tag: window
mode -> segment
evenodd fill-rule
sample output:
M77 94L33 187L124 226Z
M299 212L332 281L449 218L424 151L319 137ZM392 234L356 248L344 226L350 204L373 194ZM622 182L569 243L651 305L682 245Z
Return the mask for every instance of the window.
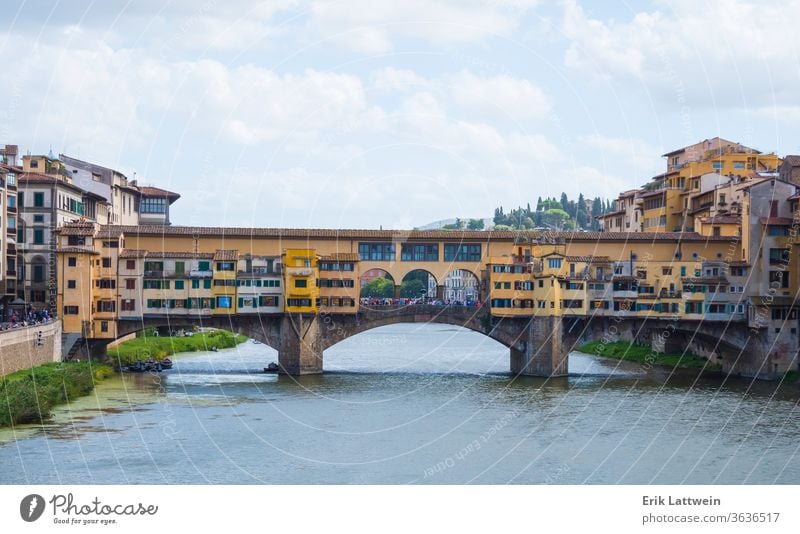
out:
M724 165L722 161L716 161L712 162L712 168L715 170L719 170L723 169Z
M33 244L44 244L44 230L39 228L37 228L33 230Z
M185 281L183 280L175 280L175 285L174 289L178 290L182 290L184 289Z
M67 283L67 288L70 289L75 289L76 287L76 280L68 280Z
M117 240L104 240L101 245L105 248L119 248L119 241Z
M548 268L553 269L559 269L561 268L562 260L561 258L549 258L548 261Z
M33 282L40 282L44 281L45 277L44 272L44 265L40 264L33 264L32 267L32 274Z
M216 307L219 308L229 309L232 308L232 297L228 296L218 296L216 299Z
M444 244L444 261L461 261L478 262L481 258L481 244Z
M79 312L79 307L77 306L66 306L65 304L64 309L64 315L77 315Z
M100 300L97 304L97 312L115 312L115 302L108 300Z
M712 229L713 233L713 237L720 237L721 235L721 228L718 226L714 226Z
M359 255L361 260L370 261L394 261L396 258L395 245L391 243L359 243Z
M9 195L7 201L8 207L11 208L15 208L17 207L16 196L12 195Z
M33 195L33 206L36 207L44 207L44 193L42 192L34 192Z
M259 296L259 300L258 305L261 307L277 307L279 302L279 297L275 296Z
M123 299L121 302L121 311L135 311L136 308L134 299Z
M234 271L235 269L235 263L233 262L217 262L216 267L217 271Z
M95 281L96 288L107 289L115 289L116 284L114 279L99 279Z
M672 275L672 268L670 267L663 267L662 270L662 275L667 276Z
M439 259L438 244L427 245L425 244L415 244L403 243L401 246L401 261L438 261Z
M307 282L309 282L305 279L296 279L295 282L294 287L299 288L306 288L307 286Z
M738 170L744 170L745 168L745 162L741 161L734 161L733 164L733 169Z
M787 226L770 225L768 228L768 236L789 236L789 227Z
M77 258L73 256L69 257L68 258L68 266L71 267L76 267L77 263Z
M139 209L140 213L159 214L165 214L167 206L166 199L162 198L157 198L145 197L141 199Z
M200 285L200 280L196 279L192 279L191 282L191 288L194 289L199 289Z
M136 279L130 278L126 279L125 280L125 289L130 290L135 290L136 288Z
M311 299L287 299L287 306L292 307L311 307Z
M210 271L210 262L208 261L199 261L198 264L198 270L201 271Z
M789 288L789 276L785 276L785 274L781 271L770 271L769 274L770 288Z
M163 272L163 262L149 261L144 261L144 267L145 273L159 273Z
M790 260L790 250L783 248L769 248L769 261L770 265L784 264L788 264Z
M111 266L111 258L102 258L102 267L105 268L110 268Z
M135 260L127 260L126 263L126 269L129 270L135 270L136 265Z
M204 289L210 289L212 281L208 279L204 279L206 280L203 280L203 285Z

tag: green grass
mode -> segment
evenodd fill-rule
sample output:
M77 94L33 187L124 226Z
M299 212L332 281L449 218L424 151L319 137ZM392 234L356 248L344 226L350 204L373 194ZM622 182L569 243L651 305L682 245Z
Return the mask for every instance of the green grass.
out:
M142 336L122 343L118 346L107 351L110 359L120 366L128 365L135 362L150 359L161 360L173 354L184 352L206 351L214 347L220 349L233 347L245 341L247 337L222 330L217 330L209 332L197 333L188 337L168 337Z
M642 364L659 365L675 368L698 369L719 369L721 366L702 357L689 353L682 354L660 353L654 353L650 347L644 346L622 341L614 342L592 341L580 347L578 351L589 354L621 360L637 362Z
M40 423L49 419L52 407L80 396L86 395L94 389L96 383L113 374L111 366L89 362L59 363L54 362L0 377L0 427L29 423Z
M787 383L794 383L800 381L800 371L789 371L785 374L784 378L784 382Z

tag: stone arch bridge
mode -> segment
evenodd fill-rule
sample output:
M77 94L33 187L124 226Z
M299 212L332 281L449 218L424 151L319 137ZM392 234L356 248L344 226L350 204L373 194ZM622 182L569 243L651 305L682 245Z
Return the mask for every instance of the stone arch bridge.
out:
M195 316L145 316L138 320L120 320L118 324L119 337L151 327L176 329L195 326L227 329L262 342L278 351L281 371L289 375L322 373L324 351L342 340L377 327L401 323L429 323L455 325L486 335L510 349L510 370L513 374L546 377L565 376L568 372L568 354L587 341L604 339L634 341L640 344L649 344L655 352L679 353L688 351L705 356L722 367L723 371L748 376L770 377L773 370L766 336L753 333L744 323L612 317L556 317L552 316L508 318L493 317L482 307L419 305L362 307L357 314L276 314L199 317ZM108 340L92 340L89 344L93 357L104 355Z

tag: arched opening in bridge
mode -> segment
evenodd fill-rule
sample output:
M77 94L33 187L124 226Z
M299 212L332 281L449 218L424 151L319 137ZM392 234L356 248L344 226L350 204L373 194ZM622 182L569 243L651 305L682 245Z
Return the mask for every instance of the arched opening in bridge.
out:
M373 298L378 299L394 297L395 289L395 283L393 278L389 272L379 268L375 268L364 271L360 277L360 294L361 298Z
M400 285L398 297L416 299L430 299L439 297L437 290L437 279L429 272L422 269L416 269L411 271L404 276Z
M444 280L443 296L445 301L450 303L466 305L472 305L479 300L480 288L479 279L473 272L463 269L456 269L447 273Z
M487 336L460 326L434 323L399 323L374 328L352 336L326 349L324 354L323 371L330 372L388 373L409 374L468 374L509 373L508 348Z

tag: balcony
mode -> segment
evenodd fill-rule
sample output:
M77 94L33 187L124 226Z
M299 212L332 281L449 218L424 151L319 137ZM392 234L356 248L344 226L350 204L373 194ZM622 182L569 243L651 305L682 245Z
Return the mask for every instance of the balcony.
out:
M212 278L214 273L210 270L189 270L189 278Z
M314 269L310 267L287 267L286 270L287 274L291 276L299 276L303 277L310 276L314 274Z
M166 272L162 270L160 271L149 270L145 270L147 271L144 271L144 277L147 278L163 278L165 273Z

